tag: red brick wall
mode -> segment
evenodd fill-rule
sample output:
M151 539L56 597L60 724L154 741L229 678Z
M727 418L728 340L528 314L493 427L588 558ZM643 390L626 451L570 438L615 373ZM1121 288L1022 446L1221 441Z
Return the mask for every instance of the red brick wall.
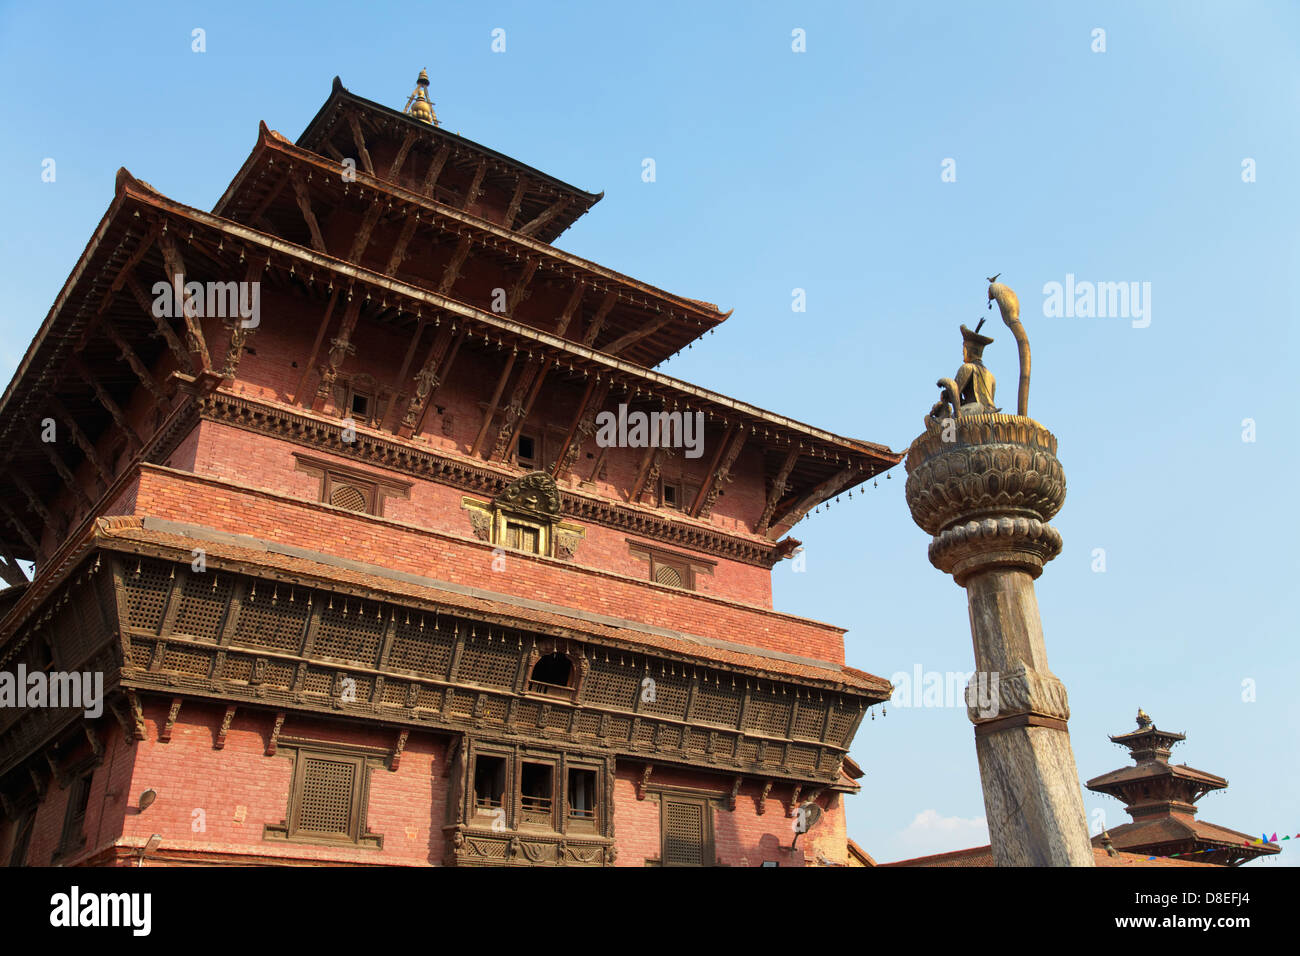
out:
M656 767L652 774L647 793L660 786L706 793L724 799L721 807L712 811L714 846L717 859L727 866L757 866L766 861L777 861L782 866L800 866L815 862L819 852L833 862L843 863L847 855L843 806L838 794L822 795L817 802L827 811L821 820L808 834L800 835L794 853L788 851L795 837L795 818L785 816L792 793L789 784L776 784L763 800L762 781L745 780L737 797L735 811L725 809L732 782L727 777ZM619 866L644 866L648 860L661 858L660 804L652 799L637 800L637 787L642 777L642 764L624 763L617 770L615 788L615 822Z
M227 479L249 487L275 491L312 502L319 501L319 478L297 469L296 452L355 468L356 461L340 456L316 452L272 438L216 423L203 422L172 457L176 467ZM463 492L444 485L370 467L361 469L377 477L412 482L409 498L389 497L384 502L384 518L463 537L473 535L469 519L461 504ZM666 546L650 539L636 538L639 542L716 563L711 572L697 574L695 589L748 604L771 608L771 573L764 568ZM631 553L628 533L594 524L584 526L586 534L573 563L647 580L648 564ZM190 447L188 454L191 465L182 464Z
M287 748L268 758L265 753L275 717L267 711L238 710L222 750L213 749L224 714L224 707L186 701L166 744L157 739L169 711L166 699L144 700L146 739L129 745L115 722L100 722L107 750L93 777L86 817L84 849L61 863L86 861L115 846L140 848L156 833L163 841L147 862L162 864L216 856L260 862L284 861L402 865L443 865L449 772L444 736L414 732L409 738L396 772L379 766L370 771L368 831L383 835L382 850L265 840L263 827L284 822L294 766ZM818 853L842 863L847 849L842 802L835 793L818 799L828 812L811 833L801 836L795 853L787 852L794 837L794 818L786 815L791 792L785 783L772 788L758 813L762 781L745 780L732 812L723 807L712 811L716 858L728 866L756 866L767 860L786 866L815 861ZM623 760L616 771L614 784L615 830L619 866L640 866L660 856L660 805L652 799L636 799L643 764ZM281 737L392 750L397 731L290 715L282 727ZM52 784L39 809L27 857L27 865L48 865L61 837L69 791ZM731 787L730 777L661 767L652 774L650 788L672 787L725 798ZM0 834L4 862L8 860L16 826L10 822ZM138 810L140 794L153 788L157 799L143 812Z
M131 791L136 796L148 787L158 791L157 801L144 813L125 816L123 841L142 845L153 832L164 836L158 855L165 858L167 849L203 853L241 853L308 860L421 865L442 860L446 773L443 740L428 734L411 734L396 772L379 767L370 771L368 829L383 836L383 850L265 841L264 826L285 821L293 767L290 752L282 749L274 757L264 755L275 718L269 712L237 711L222 750L213 749L225 708L185 703L168 744L156 739L169 710L165 700L146 703L147 739L136 745ZM352 724L315 721L290 714L281 730L282 736L392 750L398 736L395 730L360 728Z
M843 631L831 626L603 572L540 556L509 553L504 571L492 572L492 545L317 504L313 504L148 465L142 470L137 513L291 544L407 572L526 598L535 598L708 637L840 663L844 661Z
M61 857L60 864L86 858L101 846L110 845L121 832L121 816L132 773L132 752L124 743L122 733L115 721L101 721L98 728L105 747L104 760L93 772L83 831L86 837L84 848L73 856ZM62 787L51 778L44 799L40 802L25 861L27 866L49 866L61 840L72 787ZM4 848L0 862L7 863L12 851L18 820L8 824L6 836L0 843ZM70 765L86 754L84 746L80 751L63 756L65 765Z

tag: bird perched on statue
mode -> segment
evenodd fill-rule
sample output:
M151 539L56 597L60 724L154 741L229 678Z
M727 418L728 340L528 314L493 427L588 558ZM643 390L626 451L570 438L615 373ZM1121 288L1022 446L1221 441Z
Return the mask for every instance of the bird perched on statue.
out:
M992 308L993 303L997 302L1003 320L1010 330L1017 343L1020 373L1017 400L1017 415L1028 416L1028 399L1031 361L1028 339L1019 319L1019 301L1014 291L1006 285L995 281L1000 277L1000 273L988 278L988 309Z

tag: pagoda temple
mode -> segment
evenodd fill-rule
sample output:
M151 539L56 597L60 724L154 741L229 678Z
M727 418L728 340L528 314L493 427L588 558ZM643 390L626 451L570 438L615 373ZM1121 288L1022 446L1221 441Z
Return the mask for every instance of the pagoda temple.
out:
M1198 801L1207 793L1227 788L1228 780L1207 772L1169 762L1172 747L1186 739L1184 734L1159 730L1151 718L1139 708L1136 731L1110 736L1110 740L1128 749L1136 764L1088 780L1087 789L1121 799L1132 821L1093 837L1093 846L1104 846L1107 840L1118 850L1164 857L1178 856L1201 862L1233 867L1259 857L1280 853L1278 844L1254 842L1253 836L1195 819Z
M670 377L654 369L729 317L712 304L664 291L554 247L554 241L601 198L446 130L436 118L423 72L403 112L356 96L339 83L296 143L261 125L251 152L211 213L181 204L120 169L112 200L0 400L0 652L0 674L26 675L0 711L0 858L14 865L318 864L671 866L849 864L844 798L860 789L848 750L867 709L890 698L888 681L845 665L843 628L774 610L771 569L799 546L788 533L814 507L896 465L901 456ZM641 420L663 440L603 440L602 419ZM74 698L95 676L103 698Z

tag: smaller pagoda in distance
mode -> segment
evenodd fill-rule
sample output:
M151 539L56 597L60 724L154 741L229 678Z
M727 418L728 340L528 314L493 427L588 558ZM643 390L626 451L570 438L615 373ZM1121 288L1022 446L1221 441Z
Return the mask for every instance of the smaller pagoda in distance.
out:
M1253 843L1253 836L1195 819L1197 801L1206 794L1228 787L1228 780L1207 772L1168 762L1173 746L1186 739L1184 734L1159 730L1150 716L1139 709L1136 730L1109 738L1129 750L1136 765L1122 768L1087 781L1087 789L1121 799L1132 821L1093 838L1093 846L1103 846L1107 836L1115 849L1161 857L1178 856L1225 866L1238 866L1257 857L1279 853L1281 847L1271 843Z

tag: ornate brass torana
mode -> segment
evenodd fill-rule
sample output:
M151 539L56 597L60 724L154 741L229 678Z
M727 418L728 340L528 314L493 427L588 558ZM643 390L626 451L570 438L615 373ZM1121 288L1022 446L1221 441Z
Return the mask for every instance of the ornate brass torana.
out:
M1093 865L1077 772L1067 732L1068 705L1065 687L1049 670L1033 582L1062 548L1061 536L1049 523L1064 503L1066 485L1054 435L1027 415L1030 355L1014 291L990 279L989 303L996 301L1019 346L1020 372L1017 415L1004 414L993 405L995 381L982 362L982 351L992 340L962 326L964 362L955 379L940 379L943 396L924 419L924 431L912 444L906 457L906 496L914 521L931 536L929 560L967 589L977 674L997 675L997 715L976 708L968 696L968 716L974 727L993 857L997 865Z

